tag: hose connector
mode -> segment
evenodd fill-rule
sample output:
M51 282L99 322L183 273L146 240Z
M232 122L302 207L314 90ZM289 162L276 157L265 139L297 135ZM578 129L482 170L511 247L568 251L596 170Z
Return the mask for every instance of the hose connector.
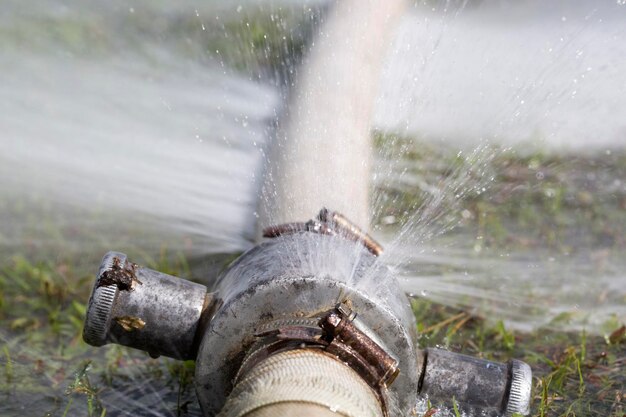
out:
M454 398L465 409L475 410L479 413L494 413L505 416L520 415L528 415L530 411L530 405L532 382L532 371L528 364L518 360L512 360L506 363L499 363L434 348L428 348L423 351L423 371L420 379L419 392L421 396L427 396L433 403L442 402L447 402Z
M83 336L85 341L93 346L115 343L143 350L154 356L162 355L184 360L196 359L195 380L199 402L205 416L258 417L278 413L286 407L294 414L386 417L390 415L409 415L420 396L427 397L433 404L449 402L453 397L463 409L482 415L510 416L529 414L532 376L529 365L515 360L503 364L431 348L420 350L417 344L417 324L410 304L390 268L378 256L383 250L369 236L335 212L322 210L316 220L267 228L267 235L274 238L252 248L227 267L213 284L211 292L204 286L131 263L123 253L109 252L103 258L89 302Z
M101 346L111 342L147 351L154 357L161 355L183 360L195 359L198 343L196 336L201 325L203 312L207 311L212 298L205 286L139 266L129 261L124 253L110 252L103 257L89 302L83 334L84 341L94 346Z

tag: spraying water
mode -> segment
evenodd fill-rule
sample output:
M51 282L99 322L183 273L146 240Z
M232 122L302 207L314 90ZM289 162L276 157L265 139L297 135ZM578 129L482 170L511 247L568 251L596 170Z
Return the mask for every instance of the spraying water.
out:
M619 247L613 250L573 240L569 249L545 252L543 248L518 253L486 247L481 241L482 236L465 236L466 244L458 237L432 242L432 238L463 222L463 199L488 192L498 173L497 161L506 146L512 146L521 156L539 149L549 152L601 153L608 160L613 150L624 149L626 126L618 115L626 88L624 73L624 6L619 2L528 2L435 3L419 5L405 17L383 77L383 93L374 122L382 128L421 138L425 143L442 142L462 149L450 174L430 182L411 174L406 165L381 164L376 179L380 184L392 176L400 190L417 185L426 196L414 215L404 224L389 256L409 264L406 291L473 308L488 306L523 328L546 324L559 315L573 313L577 325L599 324L612 315L624 318L622 286L625 280ZM599 199L614 200L624 193L624 177L618 170L587 173L588 188ZM419 152L419 142L400 151L392 144L382 152L382 161L397 160L399 153ZM607 175L607 185L598 187L590 184ZM607 303L606 291L621 294ZM469 296L465 301L453 294L457 290ZM540 183L545 174L540 168L535 175ZM385 202L378 200L373 207L383 207ZM481 253L481 261L475 262L476 253ZM494 149L488 144L500 144L500 149Z
M548 3L532 1L435 2L419 5L406 15L398 30L395 46L387 64L383 80L383 95L377 108L375 123L381 127L463 147L472 147L486 139L497 143L514 144L522 143L556 150L573 149L586 151L623 146L626 126L619 114L626 86L623 74L624 62L624 5L618 1L557 1Z

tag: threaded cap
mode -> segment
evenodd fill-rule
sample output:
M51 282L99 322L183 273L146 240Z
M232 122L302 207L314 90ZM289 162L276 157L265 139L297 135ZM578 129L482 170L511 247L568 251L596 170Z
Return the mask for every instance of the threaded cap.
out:
M117 252L108 252L103 258L97 275L96 280L88 305L83 333L83 338L86 343L95 346L101 346L107 343L108 332L111 324L113 308L119 291L116 285L99 286L100 280L105 272L109 271L113 266L115 257L118 259L120 264L124 265L127 259L125 254Z
M523 415L528 415L530 412L530 404L532 385L532 371L529 365L519 360L511 360L511 381L509 397L506 409L506 415L509 416L515 413Z

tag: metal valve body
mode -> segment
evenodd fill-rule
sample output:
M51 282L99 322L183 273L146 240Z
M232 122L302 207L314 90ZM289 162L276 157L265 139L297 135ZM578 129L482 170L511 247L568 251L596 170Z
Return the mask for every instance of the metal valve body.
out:
M207 389L198 395L204 411L217 412L225 401L229 384L238 369L238 357L256 341L255 335L260 328L266 329L306 318L317 319L340 303L348 305L370 329L374 329L380 344L386 346L402 366L400 373L389 389L397 400L399 409L407 410L414 406L417 394L419 364L416 349L416 326L408 300L386 268L376 262L376 258L359 244L330 236L306 233L282 236L258 246L243 255L223 274L216 287L216 293L220 294L223 303L211 320L199 349L196 370L196 382Z
M499 364L435 349L419 350L417 346L417 326L408 300L390 271L359 239L347 239L340 236L298 230L262 243L242 255L222 273L210 292L206 287L130 264L122 253L110 253L105 256L90 301L83 336L88 343L98 346L113 342L180 359L196 359L196 390L204 415L217 415L224 407L233 388L266 359L291 351L314 352L336 360L354 370L374 394L384 415L410 415L419 395L428 395L432 402L449 401L454 397L467 409L476 409L491 415L527 414L530 395L530 368L520 361Z

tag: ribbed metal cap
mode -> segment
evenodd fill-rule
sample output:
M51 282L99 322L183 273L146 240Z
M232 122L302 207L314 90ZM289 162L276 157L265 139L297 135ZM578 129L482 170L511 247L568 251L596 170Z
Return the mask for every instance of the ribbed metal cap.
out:
M532 387L532 371L529 365L519 360L511 360L511 382L509 398L506 409L506 415L509 416L515 413L523 415L528 415L530 412L530 403Z
M107 343L107 338L111 323L113 309L118 292L118 287L114 284L106 286L99 286L99 282L105 272L111 269L115 258L119 259L120 264L124 265L127 258L125 254L116 252L108 252L103 258L97 275L96 280L88 305L83 333L83 338L86 343L95 346L101 346Z

